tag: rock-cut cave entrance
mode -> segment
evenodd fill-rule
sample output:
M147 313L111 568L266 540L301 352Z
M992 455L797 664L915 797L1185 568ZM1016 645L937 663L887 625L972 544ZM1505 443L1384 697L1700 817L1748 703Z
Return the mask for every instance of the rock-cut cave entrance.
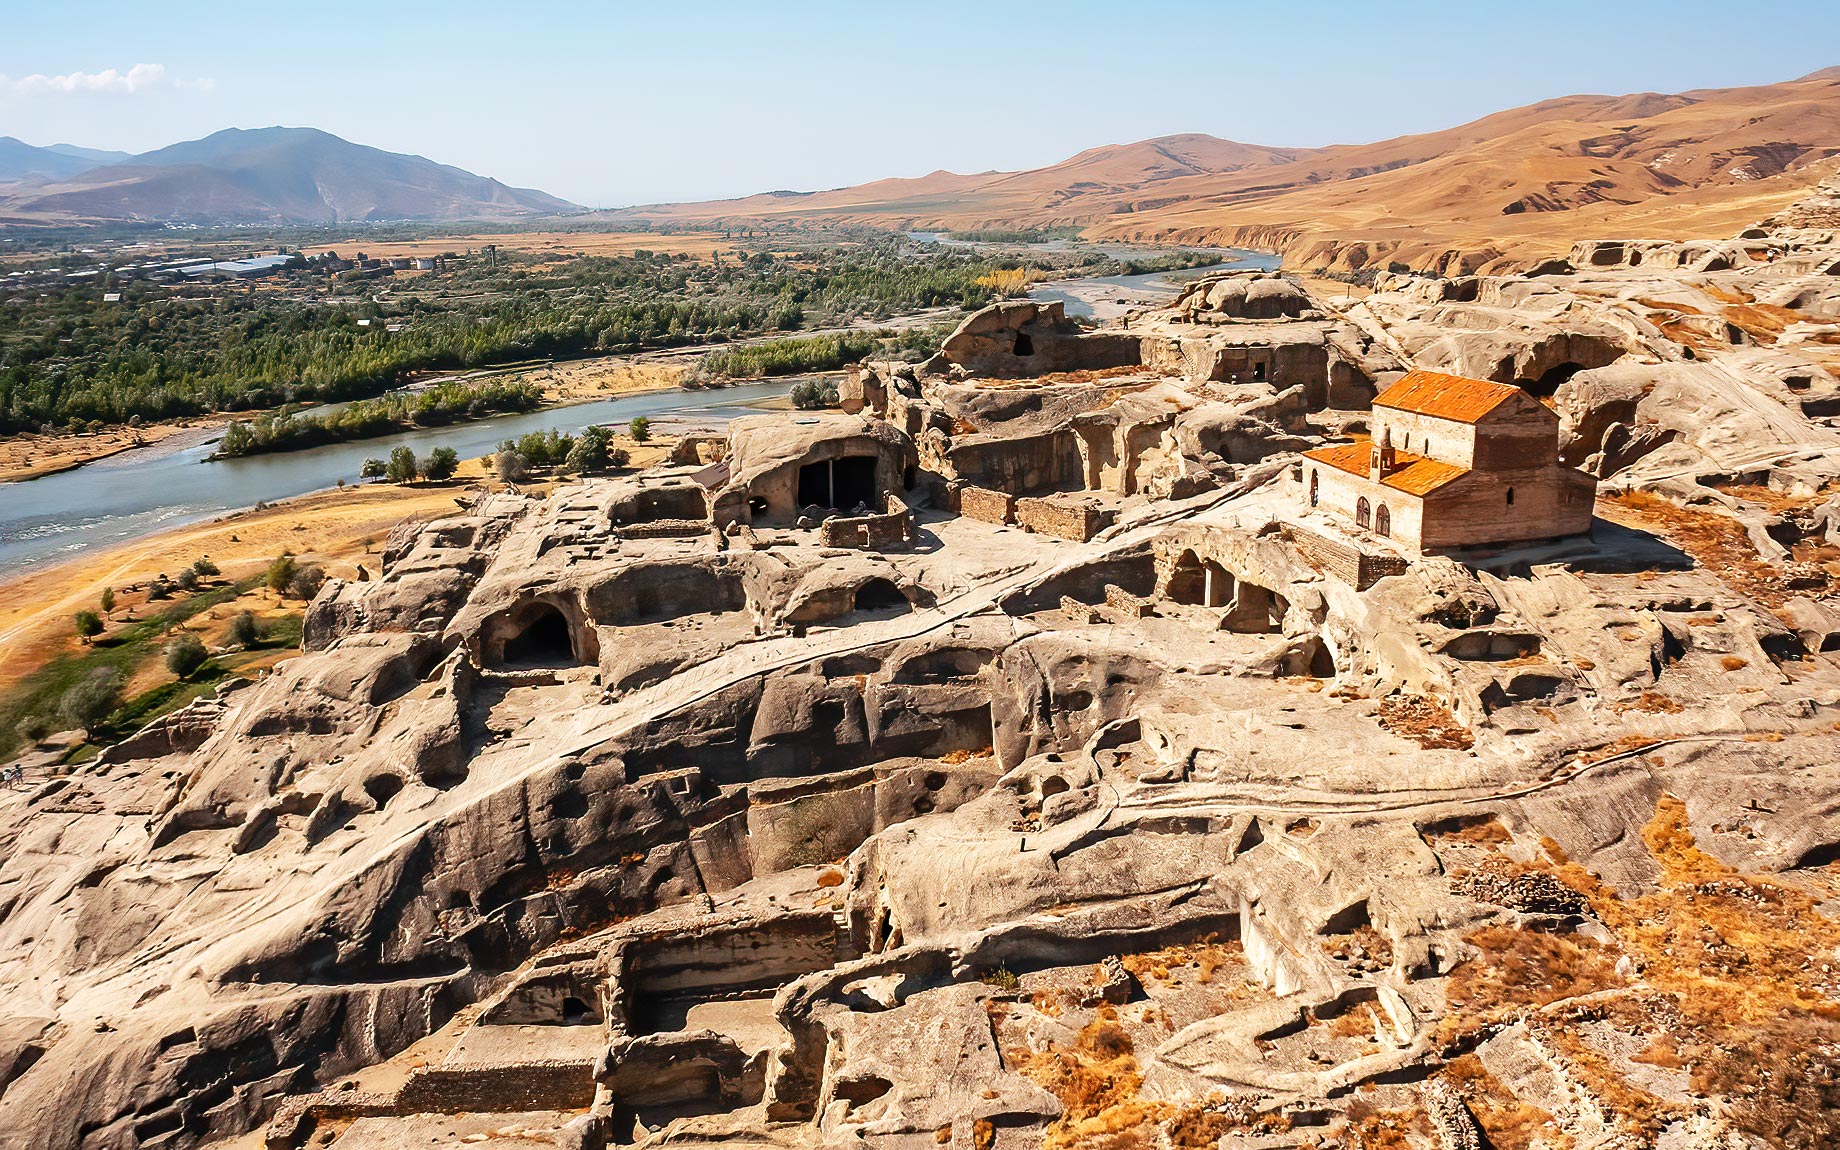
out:
M1563 362L1547 370L1536 379L1523 379L1516 382L1527 392L1537 397L1549 397L1555 395L1557 391L1575 375L1585 369L1584 365L1574 362Z
M1212 607L1225 607L1231 604L1235 594L1236 582L1232 574L1216 561L1200 559L1193 550L1186 550L1179 558L1171 574L1167 591L1168 596L1174 603Z
M542 604L532 609L522 630L504 642L501 664L509 668L540 668L573 666L576 660L569 627L561 613L553 606Z
M798 477L797 501L800 507L817 506L842 510L850 510L861 505L877 511L881 505L876 475L878 461L874 455L854 455L801 465Z
M872 578L863 583L855 592L853 600L853 611L873 611L893 609L903 613L910 609L909 602L892 581L882 578Z

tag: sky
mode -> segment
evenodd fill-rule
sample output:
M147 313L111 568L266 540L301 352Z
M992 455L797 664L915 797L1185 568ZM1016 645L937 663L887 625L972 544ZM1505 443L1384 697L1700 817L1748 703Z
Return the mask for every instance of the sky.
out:
M1039 167L1093 146L1190 131L1268 145L1359 143L1455 125L1504 108L1571 93L1666 92L1778 82L1840 63L1840 4L1825 0L1590 0L1519 4L1394 0L1217 2L798 2L548 3L285 0L0 0L0 136L140 152L228 127L311 126L387 150L413 153L594 207L715 198L775 189L818 190L885 177Z

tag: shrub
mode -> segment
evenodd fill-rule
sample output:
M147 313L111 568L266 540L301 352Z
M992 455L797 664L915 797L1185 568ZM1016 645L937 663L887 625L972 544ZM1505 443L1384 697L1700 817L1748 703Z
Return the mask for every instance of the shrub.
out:
M302 600L311 600L318 594L325 581L325 573L320 566L313 564L299 566L288 583L287 593Z
M1018 976L1001 964L984 972L980 977L981 981L1002 993L1014 993L1018 990L1020 983Z
M629 435L636 442L642 443L650 440L650 419L644 416L636 416L629 422Z
M163 649L163 660L168 670L183 680L188 678L208 660L208 651L197 635L186 632L169 641Z
M266 570L265 581L269 589L278 593L284 592L294 578L297 568L297 562L291 554L285 553L271 561Z
M251 611L242 611L232 618L226 633L226 638L229 643L248 649L258 644L262 637L262 626Z
M195 592L199 584L199 575L190 567L181 570L176 579L177 586L182 590L188 593Z
M387 464L383 459L369 458L363 462L360 472L360 477L364 479L374 479L383 478L387 471Z
M100 595L99 602L102 612L106 616L112 613L116 602L115 594L112 588L106 586Z
M840 399L839 390L832 384L808 380L794 384L788 394L795 408L803 410L814 410L838 406Z
M201 578L208 577L214 577L220 574L220 568L207 556L202 556L192 563L192 571Z
M493 455L495 473L500 480L509 483L521 482L528 476L529 462L525 456L513 449L502 448Z
M423 466L423 474L428 480L440 482L449 479L458 471L459 461L457 453L452 447L441 446L434 449L429 455Z
M413 449L405 445L396 447L391 453L386 466L386 476L392 483L405 484L414 481L419 473L419 463Z
M15 731L19 739L29 746L38 744L50 731L50 724L43 715L33 714L20 719L15 726Z
M102 619L95 611L84 609L76 612L74 616L74 622L77 633L86 642L92 639L103 631L104 627Z
M172 597L174 586L163 573L159 573L149 586L148 597L149 601L164 600Z
M122 675L112 667L97 667L60 697L58 709L60 717L71 726L80 727L88 734L93 733L120 704L122 688Z

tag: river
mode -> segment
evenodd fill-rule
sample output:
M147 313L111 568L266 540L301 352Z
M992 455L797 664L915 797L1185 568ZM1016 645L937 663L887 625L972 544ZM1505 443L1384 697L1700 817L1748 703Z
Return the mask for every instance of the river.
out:
M1226 270L1277 270L1282 258L1276 254L1245 249L1188 245L1178 249L1218 256L1217 262L1193 268L1125 275L1082 277L1040 283L1029 291L1030 300L1063 302L1067 315L1089 317L1102 321L1113 319L1138 306L1164 304L1173 299L1187 282ZM988 251L1080 252L1104 255L1122 261L1168 256L1172 249L1119 243L1097 243L1056 239L1030 244L1001 244L953 239L949 233L909 232L909 237L921 242Z
M67 471L27 481L0 484L0 579L172 527L358 480L363 460L386 457L394 447L407 443L421 456L438 446L450 446L464 459L486 454L504 439L554 427L571 432L592 424L623 425L640 414L658 420L661 430L688 424L719 427L763 399L782 397L797 377L707 391L655 392L303 450L216 461L207 460L218 434L180 436ZM1136 305L1167 301L1189 279L1228 268L1276 268L1278 256L1230 248L1198 248L1221 259L1205 268L1063 280L1037 285L1030 298L1063 301L1069 314L1109 319ZM915 239L951 246L1071 250L1071 241L1053 240L1034 245L988 245L934 233L911 233ZM1127 260L1166 254L1169 250L1128 245L1080 243L1077 248Z
M0 578L169 528L205 520L227 512L356 481L364 459L386 457L395 446L407 444L421 456L439 446L452 447L464 460L488 453L503 439L554 427L570 432L594 424L624 425L637 415L652 418L662 431L687 426L720 426L764 399L784 396L796 376L705 391L652 392L296 451L217 461L206 460L217 438L182 435L71 470L27 481L0 484Z

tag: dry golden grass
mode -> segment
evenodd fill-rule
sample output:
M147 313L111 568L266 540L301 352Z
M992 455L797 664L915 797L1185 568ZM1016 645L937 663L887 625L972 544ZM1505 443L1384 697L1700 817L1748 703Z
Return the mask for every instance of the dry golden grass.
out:
M1009 1062L1061 1100L1064 1113L1045 1130L1042 1150L1138 1150L1166 1145L1184 1150L1211 1148L1228 1132L1276 1133L1288 1128L1283 1117L1260 1114L1248 1106L1236 1106L1217 1096L1179 1104L1142 1098L1143 1075L1132 1040L1112 1006L1105 1006L1080 1030L1071 1046L1040 1051L1014 1050L1007 1055Z
M1634 491L1601 497L1598 502L1599 514L1610 521L1658 533L1685 551L1700 567L1718 574L1738 590L1772 608L1781 607L1786 597L1779 569L1761 557L1740 523L1725 514L1685 509L1660 496L1648 492Z
M1662 713L1681 713L1684 709L1683 705L1666 694L1655 691L1643 691L1637 700L1615 704L1614 710L1619 714L1634 712L1657 714Z
M1589 1010L1651 1040L1643 1060L1686 1067L1695 1093L1724 1098L1733 1124L1775 1146L1806 1150L1840 1144L1840 1078L1832 1074L1831 1051L1840 1048L1840 1008L1829 973L1810 956L1833 954L1840 945L1840 925L1817 909L1817 897L1789 882L1738 873L1697 847L1682 800L1665 794L1640 835L1661 876L1653 891L1627 900L1563 857L1544 869L1585 896L1596 916L1615 936L1614 945L1495 926L1470 936L1479 956L1453 973L1441 1037L1458 1043L1494 1023L1515 1018L1541 1019L1541 1009L1581 994L1631 988L1614 966L1621 955L1634 959L1641 982L1628 996L1599 997ZM1558 1023L1541 1027L1583 1081L1636 1135L1652 1134L1673 1112L1668 1105L1633 1087L1603 1053Z
M1426 749L1468 749L1474 745L1474 737L1467 727L1463 726L1445 704L1428 696L1398 695L1383 699L1379 704L1377 720L1382 728L1400 737L1409 739Z
M1523 1102L1489 1073L1474 1053L1455 1058L1441 1070L1441 1077L1458 1088L1495 1150L1531 1150L1537 1139L1545 1146L1552 1147L1555 1134L1553 1114Z
M1343 1124L1335 1129L1343 1144L1356 1150L1415 1150L1416 1142L1407 1135L1426 1125L1421 1114L1407 1110L1380 1109L1360 1098L1349 1103Z

